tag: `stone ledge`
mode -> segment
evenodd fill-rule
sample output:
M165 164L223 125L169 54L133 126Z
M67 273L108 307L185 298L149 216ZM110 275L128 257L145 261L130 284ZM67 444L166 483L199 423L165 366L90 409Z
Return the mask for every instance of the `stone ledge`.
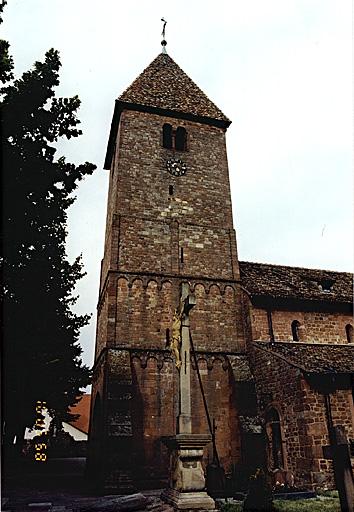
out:
M215 510L215 503L213 499L204 491L194 492L180 492L173 489L168 489L162 493L161 498L168 503L169 503L176 509L185 511L190 510Z

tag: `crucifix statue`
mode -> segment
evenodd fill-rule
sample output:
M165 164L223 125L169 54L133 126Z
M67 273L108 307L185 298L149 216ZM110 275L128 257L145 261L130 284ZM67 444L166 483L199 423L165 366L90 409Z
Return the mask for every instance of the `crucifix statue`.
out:
M191 386L191 345L189 313L196 304L196 299L190 292L189 283L182 283L180 294L179 304L174 313L172 324L172 339L169 346L175 357L175 365L178 371L179 385L179 410L176 435L164 438L164 443L170 448L170 470L169 487L162 493L162 498L169 503L177 510L215 510L215 502L205 491L205 477L202 465L203 449L211 440L211 436L207 434L200 434L192 433Z
M178 420L178 433L191 433L191 399L190 370L191 358L190 354L189 315L190 311L196 303L195 296L189 293L189 287L188 283L182 283L180 300L178 308L174 312L172 327L172 339L170 344L170 348L173 352L176 360L175 364L179 372L179 398L180 408Z

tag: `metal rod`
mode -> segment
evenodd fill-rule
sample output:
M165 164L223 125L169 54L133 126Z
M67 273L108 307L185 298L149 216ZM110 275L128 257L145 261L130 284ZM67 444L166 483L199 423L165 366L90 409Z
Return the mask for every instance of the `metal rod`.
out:
M191 350L196 367L198 379L202 395L203 402L208 424L209 430L212 437L213 451L213 458L216 460L218 467L221 467L216 445L215 437L215 433L212 425L210 416L207 404L203 386L200 373L197 359L195 351L191 333L189 331Z

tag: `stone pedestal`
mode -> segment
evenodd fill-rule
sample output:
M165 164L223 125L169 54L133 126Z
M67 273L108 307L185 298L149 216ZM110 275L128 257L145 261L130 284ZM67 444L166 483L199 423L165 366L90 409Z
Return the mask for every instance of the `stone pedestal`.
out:
M205 489L205 478L202 466L203 449L211 440L211 435L195 434L177 434L176 436L163 438L163 442L167 445L170 451L170 469L169 488L163 492L161 498L173 506L177 510L215 510L215 502L207 493Z

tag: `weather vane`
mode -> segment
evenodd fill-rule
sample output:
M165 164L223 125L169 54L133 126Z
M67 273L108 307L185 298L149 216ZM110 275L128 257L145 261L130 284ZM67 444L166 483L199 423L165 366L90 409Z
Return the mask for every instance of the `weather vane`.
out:
M161 44L163 48L163 53L167 53L166 50L167 41L165 39L165 29L167 22L164 18L161 18L161 20L163 23L162 35L163 41L162 39Z

